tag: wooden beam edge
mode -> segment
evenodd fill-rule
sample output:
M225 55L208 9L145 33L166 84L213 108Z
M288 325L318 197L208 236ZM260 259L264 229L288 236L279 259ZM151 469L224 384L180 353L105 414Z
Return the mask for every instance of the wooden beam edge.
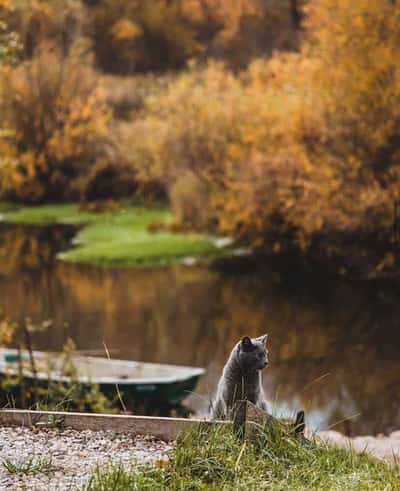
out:
M5 426L19 426L43 428L68 428L80 431L84 430L101 431L129 432L134 435L146 435L167 441L174 440L181 431L187 430L201 426L208 427L218 425L230 424L229 422L221 421L213 421L205 419L192 419L159 417L124 415L44 411L21 410L4 409L0 411L0 425Z

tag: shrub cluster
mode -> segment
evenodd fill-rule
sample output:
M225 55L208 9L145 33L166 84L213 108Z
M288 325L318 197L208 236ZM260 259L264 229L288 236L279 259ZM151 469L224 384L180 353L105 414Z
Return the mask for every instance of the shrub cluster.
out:
M195 68L172 81L165 92L149 99L143 114L132 127L140 137L135 144L136 161L141 162L141 171L162 181L179 216L193 225L213 227L263 247L278 251L293 245L304 250L329 240L329 254L336 252L338 237L341 241L357 237L375 245L389 241L393 219L393 203L399 199L399 77L397 64L400 54L399 5L388 2L353 2L349 0L318 0L308 8L308 39L300 53L278 53L272 59L254 61L246 71L235 77L224 66L212 64L205 69ZM335 10L336 21L334 27L330 21Z
M66 56L49 47L42 47L35 57L16 66L3 69L1 81L2 91L1 111L6 132L1 142L1 161L0 186L4 197L28 202L55 201L90 197L95 191L100 196L109 194L112 181L119 181L124 172L115 170L118 163L118 152L111 129L110 111L105 102L93 70L85 63L80 54L72 51Z

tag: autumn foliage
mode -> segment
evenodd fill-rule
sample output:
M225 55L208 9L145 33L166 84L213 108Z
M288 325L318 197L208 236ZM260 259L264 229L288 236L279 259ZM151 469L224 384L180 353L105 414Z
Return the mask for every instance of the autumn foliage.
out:
M94 41L94 51L97 64L103 71L126 74L141 71L183 68L187 61L194 58L203 60L208 57L223 58L233 67L245 66L254 56L271 53L273 49L294 49L298 42L297 30L290 15L289 2L274 0L265 5L257 0L154 0L150 2L143 0L126 1L122 0L104 0L95 4L86 27L88 34Z
M8 21L25 46L19 66L4 68L1 89L4 132L0 178L1 193L31 201L72 196L95 197L100 185L124 174L141 196L151 192L168 200L182 225L225 233L265 251L298 250L331 258L338 254L356 256L361 249L374 267L384 269L397 256L393 232L398 225L400 134L400 3L387 0L320 0L304 1L211 0L99 1L57 0L57 8L48 1L30 0L8 14ZM77 48L93 57L93 66L75 55ZM52 51L42 49L51 42ZM120 186L108 188L108 195ZM366 248L374 251L372 260ZM104 72L120 75L105 77Z
M30 61L25 62L14 68L10 67L2 71L2 91L8 96L3 98L1 109L3 114L6 133L2 141L2 155L0 180L2 192L8 197L30 202L78 198L85 184L85 179L105 162L108 163L113 157L113 142L109 135L109 112L101 97L93 72L80 59L78 55L71 55L64 59L56 50L43 49Z
M254 61L246 71L235 77L224 66L211 65L184 73L171 83L168 90L157 99L150 99L147 109L134 126L141 136L136 146L142 166L160 178L168 188L172 204L182 219L199 226L208 225L269 250L280 251L288 247L306 250L323 246L326 254L334 255L343 248L343 242L364 240L376 245L390 242L394 222L393 207L399 192L399 105L400 7L395 3L318 0L307 8L307 39L300 53L278 53L269 60Z

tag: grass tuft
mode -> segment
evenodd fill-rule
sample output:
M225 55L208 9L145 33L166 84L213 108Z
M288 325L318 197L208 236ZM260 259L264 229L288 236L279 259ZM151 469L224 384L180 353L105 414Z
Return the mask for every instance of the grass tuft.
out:
M82 491L132 491L158 491L165 490L165 476L162 470L150 465L133 467L127 470L122 464L117 464L104 468L97 468L88 483L82 489Z
M315 441L304 442L296 438L287 429L280 427L266 427L257 440L244 443L225 427L210 429L197 429L179 436L167 466L141 466L125 469L119 465L113 466L105 470L97 470L84 491L122 490L231 490L314 490L400 490L400 477L399 468L363 455L357 455L350 449L341 449L322 444L318 446Z
M32 475L43 474L48 475L54 473L55 467L52 462L52 457L47 457L35 459L33 456L26 461L22 462L16 462L9 459L3 460L2 464L5 469L11 474Z

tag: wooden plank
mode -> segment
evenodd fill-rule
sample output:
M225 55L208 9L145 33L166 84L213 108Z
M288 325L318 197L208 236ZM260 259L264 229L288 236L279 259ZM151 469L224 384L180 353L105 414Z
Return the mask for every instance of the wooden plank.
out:
M209 427L213 425L230 424L229 422L176 418L121 415L64 412L44 411L18 410L10 410L0 410L0 425L7 426L17 426L58 427L69 428L77 430L94 430L92 431L110 430L118 432L127 432L137 435L149 435L167 441L175 439L178 434L182 431L201 426Z

